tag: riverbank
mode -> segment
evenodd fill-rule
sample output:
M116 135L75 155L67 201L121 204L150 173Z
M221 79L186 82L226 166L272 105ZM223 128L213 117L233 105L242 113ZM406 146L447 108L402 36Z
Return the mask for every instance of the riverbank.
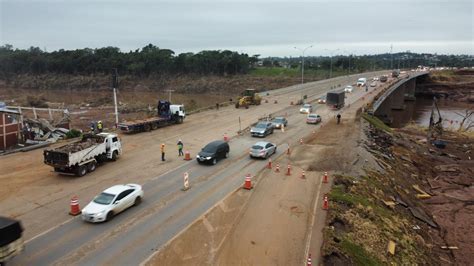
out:
M375 164L366 163L363 174L350 176L338 175L329 196L331 207L324 232L324 244L322 249L325 265L336 265L340 263L362 265L392 264L407 265L419 264L438 265L468 265L474 258L474 229L471 222L474 217L474 189L473 184L474 168L473 151L474 135L470 133L445 132L443 138L448 145L442 150L428 144L426 140L426 130L412 125L401 129L392 129L388 133L367 123L364 125L365 139L361 140L362 146L371 154Z

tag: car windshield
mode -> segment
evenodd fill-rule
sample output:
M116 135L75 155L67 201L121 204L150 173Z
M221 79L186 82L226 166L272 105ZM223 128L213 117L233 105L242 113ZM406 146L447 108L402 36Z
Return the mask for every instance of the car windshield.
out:
M264 148L263 147L258 145L254 145L253 144L252 149L256 150L260 150Z
M254 127L259 128L266 128L266 124L264 123L259 123Z
M283 118L276 118L272 121L278 123L282 123L284 121Z
M206 145L202 150L202 151L212 153L216 151L217 147L216 145Z
M309 115L310 118L316 118L318 116L316 115Z
M305 108L310 108L312 106L308 104L306 104L302 107Z
M103 192L102 193L94 198L93 202L104 205L109 205L112 201L114 199L115 195Z

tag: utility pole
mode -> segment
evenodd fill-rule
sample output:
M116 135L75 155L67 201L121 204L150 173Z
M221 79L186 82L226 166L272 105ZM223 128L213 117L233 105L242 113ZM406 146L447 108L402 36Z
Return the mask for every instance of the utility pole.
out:
M298 50L302 51L302 65L301 70L302 68L301 75L301 84L304 84L304 58L305 58L304 54L306 50L314 46L312 45L311 45L307 47L303 49L302 49L295 47L294 48Z
M113 68L112 71L112 80L113 94L114 100L115 118L115 128L117 128L118 124L118 112L117 101L116 90L118 87L118 75L117 68Z
M175 91L176 90L166 90L164 91L169 93L169 101L171 104L171 93Z
M333 62L332 64L333 53L339 50L339 49L330 50L328 49L324 49L330 52L330 78L332 78L332 68Z
M393 48L393 46L391 43L390 49L391 63L390 68L392 71L393 67L393 56L392 52Z

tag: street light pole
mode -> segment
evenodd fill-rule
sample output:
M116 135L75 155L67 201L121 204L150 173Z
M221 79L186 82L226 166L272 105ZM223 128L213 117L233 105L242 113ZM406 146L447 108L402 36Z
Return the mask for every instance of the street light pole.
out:
M333 53L339 50L339 49L330 50L328 49L324 49L330 51L330 78L332 78L332 61Z
M117 68L113 68L112 71L112 83L113 91L114 103L115 121L115 126L117 129L118 125L118 112L117 101L116 88L118 88L118 73Z
M302 68L301 75L301 83L304 84L304 60L305 56L304 55L306 50L314 46L312 45L311 45L307 47L303 49L302 49L295 47L294 48L298 50L302 51L302 65L301 70Z

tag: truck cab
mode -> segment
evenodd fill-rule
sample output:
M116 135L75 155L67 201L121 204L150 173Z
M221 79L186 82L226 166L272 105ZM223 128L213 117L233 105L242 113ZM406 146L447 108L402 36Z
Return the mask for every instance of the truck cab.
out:
M107 158L112 160L116 160L116 157L122 153L122 150L121 143L117 135L112 133L100 133L96 135L98 135L104 137L106 145L107 157ZM114 155L115 151L117 153Z

